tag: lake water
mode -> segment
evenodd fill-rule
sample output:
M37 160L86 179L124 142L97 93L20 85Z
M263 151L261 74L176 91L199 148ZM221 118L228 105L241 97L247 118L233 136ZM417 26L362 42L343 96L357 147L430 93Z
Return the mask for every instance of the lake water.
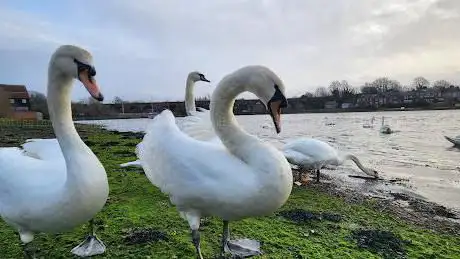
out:
M401 191L416 193L430 200L455 209L460 209L460 149L454 148L443 136L455 136L460 135L460 110L448 110L446 111L419 111L343 113L301 114L287 114L282 116L282 133L278 135L274 132L270 116L266 115L237 116L237 120L249 133L254 134L280 148L287 140L299 137L313 137L327 142L341 150L355 154L365 166L375 168L385 179L400 178L409 180L404 186L393 186ZM345 186L352 186L364 192L374 192L377 188L381 193L388 189L388 184L376 183L370 184L366 181L349 179L348 174L360 174L359 170L350 160L335 170L324 170L324 173L331 176ZM127 120L109 120L78 122L82 123L91 123L103 125L109 129L120 131L144 131L151 119L131 119ZM391 128L397 132L389 135L379 134L382 115L385 117L385 124L389 124ZM374 116L374 128L364 128L363 124Z

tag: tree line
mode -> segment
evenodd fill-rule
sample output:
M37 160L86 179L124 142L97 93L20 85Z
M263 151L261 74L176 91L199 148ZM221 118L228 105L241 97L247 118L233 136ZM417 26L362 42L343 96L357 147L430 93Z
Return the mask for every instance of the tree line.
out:
M313 92L307 92L301 97L332 97L337 100L350 98L355 96L360 93L365 94L382 94L390 92L399 92L416 90L427 89L431 87L442 92L449 88L455 87L452 83L446 80L437 80L431 83L424 77L415 77L410 85L404 86L398 81L387 77L380 77L371 82L367 82L359 87L352 87L346 80L338 81L339 80L332 81L328 87L319 87Z

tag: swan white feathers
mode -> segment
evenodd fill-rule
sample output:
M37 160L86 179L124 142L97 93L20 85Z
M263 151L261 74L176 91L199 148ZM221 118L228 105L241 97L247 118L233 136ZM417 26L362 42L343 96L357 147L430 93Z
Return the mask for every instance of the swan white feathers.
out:
M313 138L299 138L289 142L283 146L283 152L286 158L290 163L301 167L301 170L309 169L312 170L316 170L318 182L319 180L320 169L327 165L332 165L337 166L343 164L348 159L352 160L364 173L374 177L378 177L378 172L370 168L364 167L356 156L346 153L347 154L342 154L336 149L327 143Z
M136 152L148 179L163 192L168 194L180 213L188 222L191 228L194 243L200 256L198 227L202 216L217 216L222 218L228 230L228 221L254 216L262 216L272 213L286 202L292 189L292 170L281 152L269 144L262 142L256 137L249 134L239 127L233 114L233 104L237 95L246 91L256 94L269 110L278 133L280 132L280 109L286 107L287 103L284 93L284 86L280 79L269 69L261 66L246 66L224 77L213 92L209 113L215 134L220 138L221 143L197 140L179 129L171 112L167 109L154 118L148 128L143 140L136 148ZM225 241L228 234L223 234Z
M106 202L109 190L106 172L104 168L92 151L86 146L79 136L73 124L71 113L71 91L73 79L77 78L81 81L93 98L102 101L103 97L94 79L96 73L92 63L92 57L90 53L76 46L65 45L58 48L50 59L48 74L48 106L53 127L57 139L36 139L28 140L21 148L0 148L0 215L6 222L18 231L27 253L27 244L33 240L34 233L39 232L57 233L70 230L92 219L96 213L100 211ZM75 255L85 256L103 253L106 247L94 235L91 240L88 239L72 250Z
M202 120L203 116L207 116L209 121L209 113L205 115L200 115L203 113L200 111L208 111L204 109L199 107L198 108L199 112L195 111L197 110L195 103L194 95L194 91L195 83L199 81L210 82L205 76L204 74L197 71L192 71L187 75L185 93L185 99L184 101L186 114L187 116L183 118L178 123L179 128L187 128L191 136L193 136L201 140L207 140L207 138L199 135L195 133L198 129L194 130L189 130L190 126L189 125L192 121L195 126L196 122L197 122ZM131 166L136 167L142 167L139 160L135 160L127 163L120 164L120 167L127 167ZM209 126L212 130L212 126L209 122Z

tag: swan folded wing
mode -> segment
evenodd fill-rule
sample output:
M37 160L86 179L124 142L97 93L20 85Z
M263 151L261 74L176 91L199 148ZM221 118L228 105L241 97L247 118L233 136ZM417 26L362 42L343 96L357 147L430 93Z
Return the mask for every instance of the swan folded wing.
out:
M54 161L38 159L25 154L21 148L0 148L0 200L4 197L8 197L20 194L24 197L38 195L45 192L54 190L64 183L66 178L66 168L65 161L58 160Z
M215 133L210 117L210 111L202 108L197 108L200 110L192 112L192 115L184 117L178 124L181 131L189 136L198 140L209 141L216 142L218 138Z
M25 154L31 157L44 160L51 160L55 161L60 160L64 160L62 152L57 139L28 139L22 146Z
M221 145L210 142L199 141L181 132L175 123L174 118L170 111L165 110L153 120L142 142L137 146L136 151L140 159L146 175L150 181L165 193L169 194L172 202L183 210L192 209L209 210L217 210L224 204L229 204L249 198L251 193L259 191L251 168L246 164L232 155ZM199 208L203 204L207 204L207 208Z

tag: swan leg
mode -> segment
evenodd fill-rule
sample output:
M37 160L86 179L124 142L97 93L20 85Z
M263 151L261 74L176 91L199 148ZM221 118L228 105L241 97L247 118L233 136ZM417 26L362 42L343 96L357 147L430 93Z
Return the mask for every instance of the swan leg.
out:
M235 256L244 258L263 254L260 250L260 243L256 240L244 239L234 240L230 240L229 222L224 220L223 223L223 229L222 244L221 255L223 256L225 252L228 252Z
M194 245L196 250L197 256L198 259L203 259L202 252L201 254L200 241L200 234L198 229L194 230L192 230L192 241Z
M32 246L31 245L32 240L33 242L34 237L33 233L26 231L21 231L20 229L19 233L20 239L22 243L24 258L31 259L35 259L35 252Z
M94 220L92 218L89 223L89 224L91 231L84 241L77 246L72 249L71 252L76 255L82 257L87 257L104 253L106 249L106 247L104 244L96 235Z
M319 183L320 181L320 171L318 168L316 171L316 176L317 174L316 178L316 182Z

